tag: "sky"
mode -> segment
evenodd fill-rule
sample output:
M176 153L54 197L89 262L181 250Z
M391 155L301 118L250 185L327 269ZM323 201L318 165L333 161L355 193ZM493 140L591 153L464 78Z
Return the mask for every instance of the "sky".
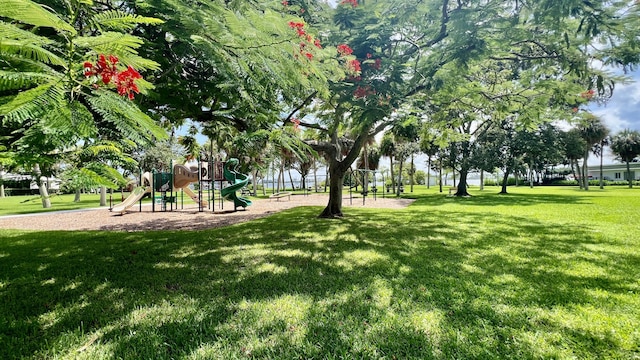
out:
M640 131L640 68L635 71L627 74L633 82L626 84L620 84L615 87L612 97L606 105L592 106L590 109L593 114L601 118L610 131L611 136L625 129ZM608 147L605 150L604 163L610 163L616 162ZM594 164L599 163L599 159L594 156L591 156L588 164Z

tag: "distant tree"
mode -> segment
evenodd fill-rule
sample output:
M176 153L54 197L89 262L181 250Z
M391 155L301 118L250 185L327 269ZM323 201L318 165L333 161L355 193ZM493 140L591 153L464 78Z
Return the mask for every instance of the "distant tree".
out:
M593 150L594 154L599 157L600 161L599 168L599 187L600 189L604 189L603 169L604 147L610 145L610 140L611 140L609 136L606 136L601 140L599 144L594 145Z
M583 184L579 179L581 173L578 161L580 159L584 156L584 151L586 144L579 131L580 130L574 128L568 131L561 133L561 141L565 159L569 164L574 177L582 189Z
M620 159L626 163L627 169L627 176L629 184L629 188L632 188L633 184L630 168L630 162L631 162L640 155L640 132L627 129L619 133L612 138L611 147L613 153L617 155Z
M395 194L396 189L395 182L393 160L396 153L396 145L393 136L390 132L386 132L382 138L380 146L380 151L381 155L389 158L390 164L390 168L391 184L392 190Z
M583 117L582 121L579 123L577 128L585 144L583 151L583 161L582 172L579 180L582 181L582 186L584 190L589 190L588 167L587 163L589 155L593 149L594 145L598 144L607 137L609 131L602 121L601 119L590 113L586 113Z

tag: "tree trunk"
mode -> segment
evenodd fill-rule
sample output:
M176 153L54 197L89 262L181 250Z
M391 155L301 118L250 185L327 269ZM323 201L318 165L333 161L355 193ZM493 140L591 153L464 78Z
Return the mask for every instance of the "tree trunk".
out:
M480 191L483 191L484 189L484 170L481 170L480 173Z
M402 184L402 178L403 162L405 161L400 161L399 169L398 174L398 183L396 196L400 196L401 192Z
M272 195L275 191L276 186L275 181L275 160L272 164L271 180L272 180L271 184L272 188Z
M578 160L575 160L576 171L579 176L577 179L580 189L583 189L583 176L579 164Z
M77 202L76 203L81 201L81 190L82 189L78 188L75 190L75 194L73 202Z
M439 175L439 192L441 193L443 192L442 175L442 161L440 158L439 163L438 169Z
M280 166L279 169L278 175L276 192L278 193L281 191L280 188L281 184L285 183L284 182L284 175L283 166ZM283 190L284 192L284 189Z
M4 169L1 165L0 168L0 198L4 198L5 196L5 189L3 181L5 173Z
M510 173L510 168L506 168L503 177L502 184L502 188L500 194L508 194L507 189L508 181L508 177Z
M461 169L459 173L459 182L457 186L457 191L454 196L470 196L470 195L467 190L467 183L468 169L462 168ZM454 185L455 187L455 182Z
M390 171L392 187L392 192L395 193L396 193L395 179L393 167L393 156L391 156L389 157L390 161Z
M533 182L533 169L531 165L529 165L529 180L530 188L532 188L534 187Z
M34 177L36 178L36 182L38 187L43 207L44 208L51 208L51 204L46 183L41 180L41 175L42 175L39 164L35 164L33 168Z
M317 173L317 162L315 158L313 159L314 179L314 192L318 192L318 188Z
M107 206L107 190L105 186L101 186L100 189L100 206Z
M338 218L343 217L342 208L342 199L343 183L346 170L342 170L334 160L330 160L329 171L330 176L329 181L330 186L329 201L326 207L319 216L321 218Z
M627 177L629 182L628 185L628 186L630 190L633 186L633 181L630 170L630 162L628 161L626 162L627 170Z
M292 191L295 191L296 190L294 182L292 176L290 167L288 170L288 174L290 179L290 182L292 187Z
M256 169L253 171L252 178L252 185L253 189L252 194L253 196L257 196L258 175L258 169Z
M587 160L588 162L588 156L589 152L587 151L585 154L585 156L583 162L583 166L582 170L583 174L584 190L588 191L589 189L588 169L588 165Z
M604 189L603 170L603 165L604 145L604 140L602 140L600 146L600 158L599 177L599 187L600 189Z
M427 178L427 189L430 189L430 180L431 162L431 156L428 156L428 161Z
M577 174L577 170L576 169L577 165L574 160L570 160L570 165L573 176L575 180L579 182L578 183L581 189L581 184L576 174Z
M410 192L413 193L414 179L415 170L414 161L414 154L411 154L411 170L410 183Z

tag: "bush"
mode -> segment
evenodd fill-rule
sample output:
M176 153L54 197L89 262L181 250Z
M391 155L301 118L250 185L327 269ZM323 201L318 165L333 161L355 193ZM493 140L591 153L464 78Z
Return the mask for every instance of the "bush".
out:
M578 184L577 180L555 180L549 183L551 184L548 185L561 186L578 186Z

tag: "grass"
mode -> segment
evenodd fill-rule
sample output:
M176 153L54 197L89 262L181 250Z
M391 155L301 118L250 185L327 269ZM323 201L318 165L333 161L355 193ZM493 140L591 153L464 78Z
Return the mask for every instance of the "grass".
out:
M73 210L99 207L100 194L82 194L79 202L73 202L75 194L52 194L50 197L52 207L47 209L43 208L41 199L39 195L9 196L0 199L0 216L9 215L57 211L66 210ZM112 194L112 200L114 205L122 201L120 192ZM109 204L109 194L107 194L107 204ZM124 197L128 196L127 192Z
M318 220L319 207L297 208L247 223L209 231L124 233L0 231L0 358L165 359L315 358L436 359L531 359L535 358L624 359L640 358L640 245L637 212L640 207L640 191L625 189L592 190L587 193L569 188L510 189L511 195L497 195L491 188L470 198L452 198L430 191L416 192L417 201L406 210L348 209L344 220Z

